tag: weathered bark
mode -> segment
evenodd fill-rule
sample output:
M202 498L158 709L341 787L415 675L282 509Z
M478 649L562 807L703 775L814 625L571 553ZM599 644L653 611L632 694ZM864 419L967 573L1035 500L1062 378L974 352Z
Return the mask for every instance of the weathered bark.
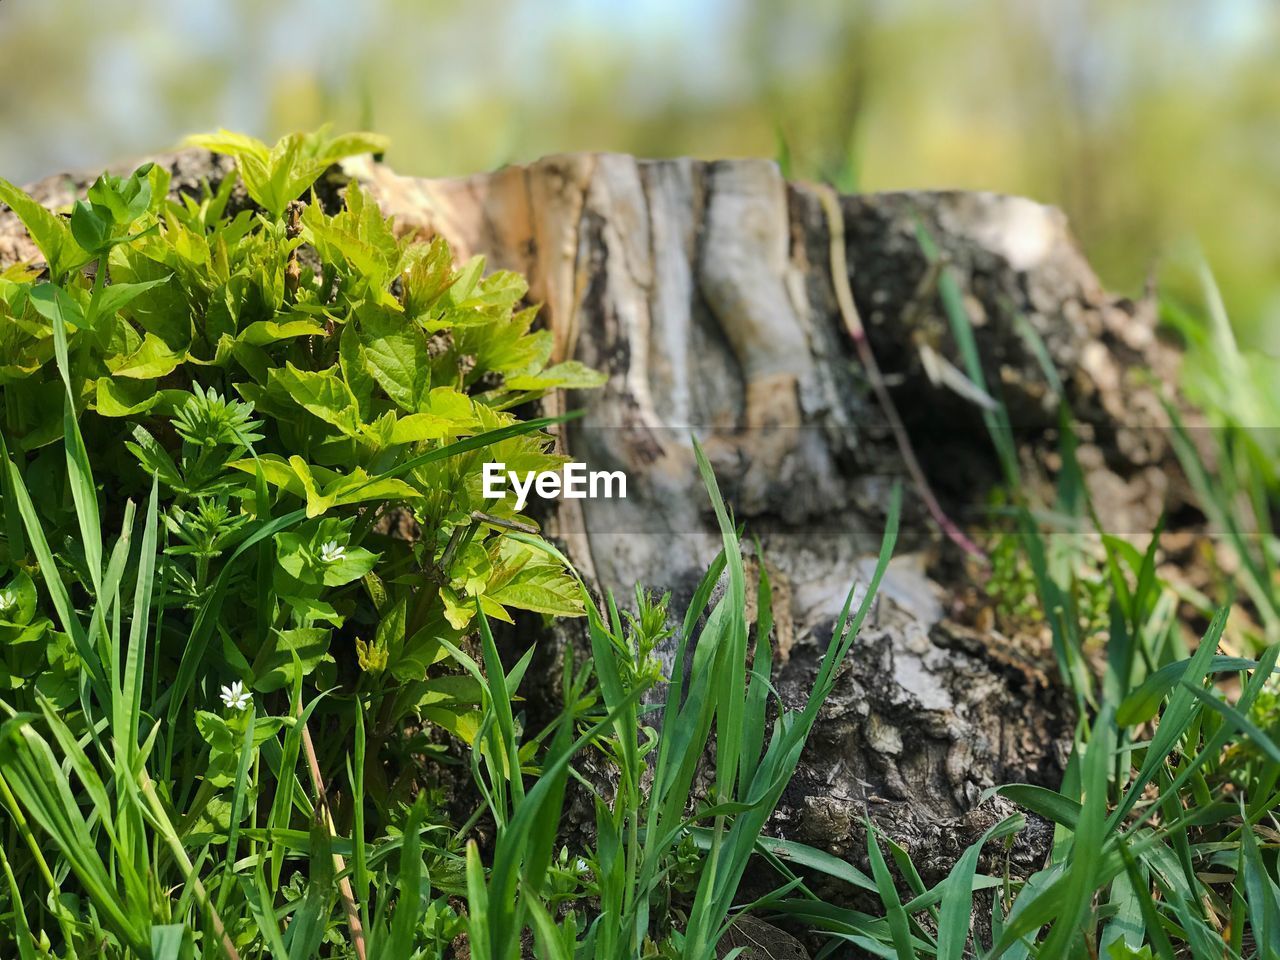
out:
M904 465L838 310L831 272L829 225L815 187L786 183L769 161L640 161L624 156L574 155L461 179L428 181L401 177L378 165L352 166L403 226L445 235L462 256L484 253L491 267L522 271L555 339L557 359L579 359L611 374L605 388L568 399L588 412L564 436L565 451L596 469L624 469L631 481L627 501L564 501L547 525L598 584L626 595L637 581L685 600L718 546L709 506L693 465L691 433L707 447L737 518L758 534L777 595L775 684L791 704L804 697L849 585L866 579L884 522L890 482L904 478ZM1019 198L967 193L905 193L841 197L850 278L857 307L925 471L952 512L972 520L998 474L977 407L927 378L921 358L928 348L960 365L918 242L918 223L936 239L961 279L990 383L1000 385L1026 458L1044 461L1056 442L1057 400L1036 353L1040 339L1085 430L1091 483L1114 530L1151 529L1165 477L1158 402L1136 373L1169 362L1156 343L1150 309L1108 297L1078 251L1059 211ZM1057 782L1072 720L1041 635L1011 637L966 625L969 577L942 543L909 484L903 540L873 616L819 722L797 778L772 823L779 833L857 857L866 846L859 827L864 811L910 849L926 874L939 875L996 814L970 811L984 788L1009 781ZM1014 853L1042 855L1049 833L1031 831Z
M758 535L776 592L775 685L788 702L803 699L850 584L865 582L883 528L890 485L907 477L902 453L855 351L832 284L830 225L816 188L785 182L768 161L643 161L616 155L573 155L462 179L416 180L364 161L347 165L403 228L443 234L461 257L483 253L491 266L525 273L554 338L556 359L578 359L611 374L605 388L558 400L587 412L561 436L566 452L595 469L623 469L629 477L627 500L562 500L546 524L590 579L627 597L636 582L672 592L678 610L719 545L694 463L691 434L707 448L737 519ZM925 375L934 355L961 364L916 235L922 223L958 271L987 372L1008 402L1027 462L1044 462L1052 450L1057 401L1037 353L1041 341L1085 430L1085 460L1104 515L1116 530L1149 530L1165 479L1157 402L1135 376L1140 367L1165 364L1149 309L1108 297L1077 250L1059 212L1027 200L986 194L902 193L841 197L849 278L858 311L917 456L946 508L962 522L976 523L998 470L976 406ZM1041 635L1003 637L971 611L973 569L938 534L909 481L902 541L880 597L771 827L781 834L860 858L864 812L910 850L927 878L936 878L997 814L973 806L984 788L1009 781L1056 782L1072 720ZM226 162L189 151L166 161L183 172L179 188L226 171ZM0 263L32 252L8 215L0 215ZM1030 863L1045 852L1049 831L1024 833L1013 855ZM43 184L41 199L57 204L62 180Z

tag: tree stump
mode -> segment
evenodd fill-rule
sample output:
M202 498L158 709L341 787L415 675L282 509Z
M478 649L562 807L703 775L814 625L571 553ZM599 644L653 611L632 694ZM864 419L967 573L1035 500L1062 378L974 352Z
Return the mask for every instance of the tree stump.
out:
M867 580L893 482L907 482L903 538L879 600L771 827L779 834L861 858L864 813L911 851L926 878L938 878L999 812L973 809L984 788L1016 780L1057 785L1073 722L1042 634L1004 637L967 615L975 565L964 565L929 519L841 316L831 265L831 232L819 188L786 182L770 161L645 161L619 155L571 155L460 179L420 180L365 162L349 166L404 228L445 235L460 255L485 254L491 267L522 271L555 339L556 359L578 359L610 374L605 388L569 397L564 406L587 410L561 434L565 452L595 469L623 469L630 478L626 501L561 501L547 519L548 530L597 584L627 597L636 582L673 594L677 612L719 546L713 517L693 463L691 435L706 447L736 518L758 537L775 592L775 686L792 705L803 700L849 585ZM960 279L990 383L1001 391L1029 464L1052 456L1060 399L1080 417L1091 485L1112 528L1138 532L1154 528L1167 476L1159 403L1138 373L1171 361L1154 336L1154 310L1106 294L1070 236L1062 213L1023 198L940 191L840 197L848 278L856 307L923 470L954 517L976 523L999 471L977 406L928 376L929 355L960 365L918 237L921 226L934 238ZM1052 831L1025 833L1014 856L1042 857ZM1066 396L1059 398L1042 359L1047 352Z
M627 472L626 500L560 500L545 525L588 579L627 598L635 583L671 593L678 612L718 548L718 533L693 462L693 435L706 447L736 518L762 543L752 562L765 564L775 587L775 686L792 705L803 700L848 588L868 578L893 483L905 483L906 505L897 559L770 829L855 859L865 850L864 814L910 851L927 881L937 879L1002 810L974 807L984 788L1017 780L1057 785L1074 721L1040 631L1005 637L973 613L980 569L939 535L853 340L837 284L845 280L912 449L944 509L962 525L978 525L999 470L977 406L937 376L938 365L961 365L919 238L922 227L935 240L962 284L989 383L1003 395L1028 465L1049 462L1060 398L1081 418L1088 476L1108 523L1135 533L1153 528L1167 477L1157 397L1137 374L1171 362L1156 340L1151 305L1112 298L1102 289L1056 210L1017 197L951 192L840 196L845 255L832 275L832 221L819 188L786 182L770 161L646 161L620 155L570 155L460 179L416 180L366 160L347 163L340 174L364 182L402 229L446 236L460 258L483 253L489 265L526 274L559 360L576 359L610 374L604 388L560 398L552 411L586 409L559 437L566 453L595 469ZM174 170L176 191L225 175L230 163L197 150L158 158ZM0 265L34 253L11 214L0 214ZM1013 854L1030 872L1046 852L1052 831L1043 825L1024 832ZM51 178L32 190L50 206L68 201L68 178Z

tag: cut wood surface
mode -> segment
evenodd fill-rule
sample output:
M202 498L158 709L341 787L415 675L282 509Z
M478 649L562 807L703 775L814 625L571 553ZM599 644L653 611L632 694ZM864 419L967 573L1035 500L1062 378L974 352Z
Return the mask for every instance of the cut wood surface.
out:
M330 175L325 190L359 177L403 229L446 236L460 258L483 253L490 267L524 273L560 360L576 359L610 374L604 388L560 398L556 410L583 408L586 414L559 435L566 454L596 470L626 471L626 500L562 500L544 522L589 580L626 598L636 582L671 593L678 611L717 548L714 519L693 463L693 435L707 448L738 521L761 539L763 560L775 586L775 686L792 704L802 699L850 584L866 581L893 483L905 483L907 506L899 552L873 613L771 827L775 833L855 857L865 846L860 820L867 812L936 879L999 812L973 809L984 788L1017 780L1057 785L1074 718L1060 691L1041 630L1004 636L982 615L981 566L941 537L849 332L831 276L831 224L817 188L785 181L771 161L646 160L617 155L569 155L464 178L419 180L363 160ZM1107 295L1075 244L1061 212L1025 199L981 193L922 192L841 196L847 274L856 309L913 453L946 514L971 531L989 523L984 510L1000 472L974 396L959 378L962 365L919 241L921 227L937 242L963 289L990 385L1003 395L1028 465L1052 463L1059 401L1046 356L1083 431L1082 457L1106 524L1120 533L1152 529L1169 480L1159 404L1144 370L1168 371L1170 357L1155 338L1152 307ZM175 171L175 191L226 175L230 163L197 150L157 158ZM0 213L0 264L39 257L11 213ZM57 207L84 178L52 177L31 189L41 201ZM1041 859L1052 833L1048 828L1023 833L1013 859Z

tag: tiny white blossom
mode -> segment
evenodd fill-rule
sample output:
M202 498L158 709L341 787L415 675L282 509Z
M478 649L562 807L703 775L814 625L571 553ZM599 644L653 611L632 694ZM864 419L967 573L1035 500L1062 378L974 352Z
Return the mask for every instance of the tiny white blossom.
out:
M220 696L226 707L238 711L243 710L251 703L251 694L243 689L243 684L239 681L235 681L230 686L222 685Z
M14 603L13 598L6 594L0 594L0 612L7 611Z
M346 553L345 547L339 545L334 539L321 544L319 556L321 561L325 563L332 563L341 560L345 557Z

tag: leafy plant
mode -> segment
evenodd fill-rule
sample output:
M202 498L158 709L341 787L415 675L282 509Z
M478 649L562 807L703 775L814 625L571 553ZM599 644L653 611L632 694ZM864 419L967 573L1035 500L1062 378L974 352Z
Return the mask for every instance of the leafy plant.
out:
M410 747L405 722L434 722L465 739L474 736L480 693L452 658L480 610L507 621L515 609L573 617L583 609L563 564L507 533L532 525L506 502L481 500L480 457L503 459L526 470L555 467L545 421L522 421L509 410L561 386L591 386L601 379L577 364L549 366L550 334L535 330L522 279L472 261L457 270L443 241L400 236L354 182L327 208L312 185L336 160L377 140L321 134L291 137L273 147L226 135L215 146L235 153L241 174L171 200L167 172L151 164L124 178L103 175L65 216L47 211L3 181L0 195L24 221L47 261L0 277L0 403L3 407L3 703L9 718L1 767L10 840L10 914L57 922L51 948L71 957L98 943L123 957L266 950L305 957L336 935L329 915L336 902L347 916L345 943L366 957L385 915L401 939L424 919L413 893L354 903L353 878L367 887L380 849L348 837L375 828L400 850L410 763L387 759ZM357 757L317 747L312 727L341 742L360 732ZM429 908L439 931L450 930L450 908ZM349 805L330 809L329 787L337 781ZM133 501L149 503L139 536ZM24 881L38 875L48 901Z
M567 578L538 554L504 538L501 520L516 520L508 503L482 501L475 456L425 461L417 458L460 437L501 430L518 422L507 410L554 388L598 384L598 376L572 363L548 368L550 334L531 331L535 310L516 308L527 288L513 273L484 275L481 259L454 270L446 243L401 238L355 183L348 184L341 209L328 213L314 192L299 200L334 160L381 144L364 134L329 139L324 133L290 136L272 148L230 133L197 141L234 155L250 198L263 209L231 209L236 177L181 199L169 199L166 171L149 165L128 178L101 177L65 220L25 200L10 184L3 189L48 258L50 277L3 281L0 310L8 361L2 392L7 439L37 484L37 508L61 543L70 520L58 464L41 452L65 433L66 422L50 399L69 389L89 458L111 464L116 477L105 489L105 515L117 515L125 497L145 490L147 475L157 477L168 540L171 596L194 606L220 575L227 557L244 541L245 520L299 504L316 523L298 532L277 535L274 573L262 547L259 568L225 587L255 615L219 624L224 663L252 689L274 688L281 680L272 664L308 630L307 650L325 645L318 637L345 627L365 650L371 685L419 682L443 653L434 632L457 639L470 624L476 597L490 616L509 621L508 606L567 616L582 612ZM540 434L516 433L485 452L528 470L558 465ZM381 516L410 518L422 533L410 543L374 532ZM68 363L60 374L49 365L58 324L65 330ZM266 576L283 602L268 610L257 602ZM381 722L392 723L415 703L407 693ZM180 671L171 710L181 707L190 679ZM317 547L327 543L344 556L323 561ZM187 650L206 658L212 652L199 642ZM500 523L473 519L481 507ZM304 672L325 661L307 656Z

